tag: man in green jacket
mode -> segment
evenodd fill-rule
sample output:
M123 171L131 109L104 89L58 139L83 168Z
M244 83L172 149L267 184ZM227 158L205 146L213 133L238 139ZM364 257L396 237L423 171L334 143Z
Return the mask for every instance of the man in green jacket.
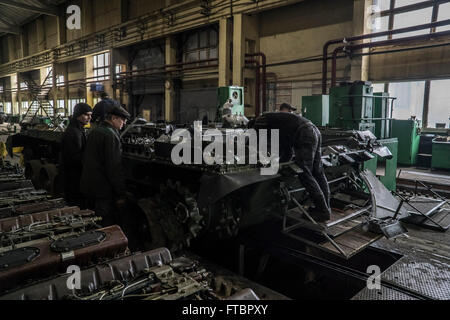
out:
M126 203L126 190L124 173L122 167L122 147L119 132L130 118L130 114L123 108L118 105L109 110L104 121L90 133L87 140L80 186L81 186L81 191L88 200L89 207L95 211L97 215L103 218L102 225L107 226L121 223L117 213L122 206Z

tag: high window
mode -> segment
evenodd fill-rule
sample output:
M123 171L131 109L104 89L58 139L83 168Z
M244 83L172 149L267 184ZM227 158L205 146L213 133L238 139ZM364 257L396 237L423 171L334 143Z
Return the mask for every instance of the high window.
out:
M96 81L102 81L107 80L109 79L110 71L110 54L109 52L105 52L105 53L97 55L94 56L94 76Z
M191 32L184 35L184 42L185 44L183 48L183 62L192 62L202 60L214 59L218 58L218 32L213 28L209 28L203 30ZM209 62L205 64L214 64L214 62Z
M423 126L429 128L435 128L439 125L445 124L446 129L450 127L450 92L448 89L450 86L450 79L444 79L440 80L435 80L400 82L396 82L388 83L387 85L390 96L397 98L394 103L394 107L393 118L403 120L409 119L413 116L422 121ZM385 83L374 84L374 92L384 92Z
M378 9L373 18L378 22L372 24L377 28L372 31L373 33L402 28L450 19L450 2L447 0L373 0L373 5ZM450 26L445 26L432 29L426 29L414 31L406 33L396 34L392 36L386 36L372 39L372 41L377 41L389 39L394 39L450 30Z

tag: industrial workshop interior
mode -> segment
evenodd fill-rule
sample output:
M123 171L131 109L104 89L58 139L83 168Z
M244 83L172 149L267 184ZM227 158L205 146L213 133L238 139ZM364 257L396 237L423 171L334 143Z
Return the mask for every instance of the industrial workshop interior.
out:
M450 0L7 0L0 0L0 300L143 301L175 300L174 308L160 310L180 317L250 315L276 315L278 301L450 300L450 23Z

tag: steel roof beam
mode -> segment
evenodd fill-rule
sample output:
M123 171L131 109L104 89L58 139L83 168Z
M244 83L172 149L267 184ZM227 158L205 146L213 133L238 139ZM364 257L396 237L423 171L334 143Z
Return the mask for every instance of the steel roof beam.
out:
M20 2L9 0L0 0L0 5L8 6L11 7L25 10L41 14L53 16L58 16L58 7L56 6L51 5L47 5L44 7L39 7L25 4Z

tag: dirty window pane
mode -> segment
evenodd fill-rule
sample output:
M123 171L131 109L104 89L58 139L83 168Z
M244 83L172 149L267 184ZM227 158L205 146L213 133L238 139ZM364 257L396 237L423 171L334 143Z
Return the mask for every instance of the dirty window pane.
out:
M186 49L189 51L190 50L197 49L198 47L198 36L199 35L195 34L188 37L186 45Z
M388 31L389 20L389 16L384 16L386 17L380 17L375 20L372 25L374 28L372 31L372 33L376 33L386 31ZM388 38L387 34L386 36L377 37L372 39L371 41L374 42L386 40L388 39Z
M375 6L378 6L381 11L385 11L390 9L390 4L391 0L373 0L372 4Z
M186 56L186 62L190 62L198 60L198 52L190 52L192 53L187 53Z
M430 94L429 106L428 123L428 127L435 128L437 123L445 123L447 128L449 128L450 106L450 78L445 80L439 80L431 81Z
M207 55L207 50L201 50L200 53L200 60L204 60L208 58Z
M397 8L405 6L419 3L424 2L426 1L424 0L396 0L395 3L395 8Z
M202 48L207 47L208 43L207 45L208 32L206 31L202 31L200 34L200 48Z
M450 19L450 3L444 3L446 4L442 4L439 6L438 17L438 21L441 21ZM450 25L448 26L444 26L436 28L436 32L440 32L450 30Z
M213 48L215 49L210 49L210 56L209 58L211 59L218 58L218 53L217 48Z
M423 9L394 15L394 29L409 27L421 24L431 23L432 13L432 7ZM406 33L398 34L393 35L393 38L401 38L430 33L430 29L423 29L425 30L420 30Z
M389 83L389 92L391 97L394 97L398 99L394 102L394 107L393 118L401 120L406 120L411 118L411 116L415 116L422 121L424 100L425 82L423 81L419 81L417 82L407 82Z
M217 46L218 42L218 35L216 30L211 30L210 33L210 46Z

